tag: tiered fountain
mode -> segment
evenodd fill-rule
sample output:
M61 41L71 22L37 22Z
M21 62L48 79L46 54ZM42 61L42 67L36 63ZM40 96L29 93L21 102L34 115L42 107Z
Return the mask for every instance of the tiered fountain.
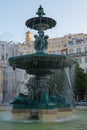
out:
M47 42L48 36L46 35L45 37L44 32L45 30L50 29L56 25L56 21L53 19L47 17L43 17L45 14L43 8L40 6L37 13L38 17L35 17L30 19L26 21L26 26L30 28L38 31L38 35L35 35L34 48L37 51L33 54L31 54L13 57L9 58L10 65L15 69L15 67L22 69L25 69L28 74L32 74L33 76L31 82L29 79L28 88L28 95L21 94L20 93L18 97L16 97L12 103L13 105L13 113L17 114L19 118L20 112L22 116L23 112L24 113L23 118L26 117L30 119L34 117L35 116L41 121L56 121L58 117L62 111L63 112L65 112L65 110L67 110L67 114L65 114L66 116L71 114L71 108L70 110L71 104L65 100L67 98L62 95L60 95L54 91L54 88L50 89L49 84L47 87L48 76L52 74L55 71L59 69L63 69L66 67L72 66L72 65L76 63L74 60L72 60L64 55L62 53L61 55L57 54L47 54L46 51L48 47L48 40ZM63 113L60 115L62 116L63 114ZM60 113L59 111L61 110L61 111Z

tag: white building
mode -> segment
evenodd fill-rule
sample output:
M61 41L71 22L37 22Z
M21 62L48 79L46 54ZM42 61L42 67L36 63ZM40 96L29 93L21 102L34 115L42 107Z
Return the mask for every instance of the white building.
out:
M78 39L74 38L70 40L67 45L67 49L68 55L75 58L79 64L81 68L82 67L86 72L87 70L87 39Z
M10 102L13 98L19 94L19 92L23 92L23 87L26 82L28 82L28 76L25 71L25 70L16 69L14 72L13 69L9 64L9 60L8 62L9 57L20 55L19 51L19 47L18 44L16 44L13 42L0 41L0 103L3 102Z
M10 76L8 72L12 73L13 70L12 69L9 65L8 59L9 57L17 55L17 51L18 53L17 49L18 49L16 44L13 42L12 41L8 42L4 41L0 41L0 73L2 73L2 75L0 77L0 90L2 93L0 97L0 102L5 102L9 100L10 96L9 96L11 93L11 87L13 84L13 82L10 86L9 83L11 82L12 78L11 76L9 79L9 75Z

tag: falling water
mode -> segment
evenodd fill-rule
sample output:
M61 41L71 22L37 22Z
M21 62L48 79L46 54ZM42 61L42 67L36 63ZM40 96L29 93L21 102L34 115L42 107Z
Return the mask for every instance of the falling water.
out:
M71 89L72 89L71 79L70 78L69 67L65 68L64 69L64 70L66 74L68 81L70 90Z
M68 82L69 86L66 88L68 89L67 91L67 95L68 101L71 103L69 104L73 104L73 90L71 80L70 76L71 78L70 74L70 70L69 69L71 68L68 67L63 69L65 70L64 71L66 75Z

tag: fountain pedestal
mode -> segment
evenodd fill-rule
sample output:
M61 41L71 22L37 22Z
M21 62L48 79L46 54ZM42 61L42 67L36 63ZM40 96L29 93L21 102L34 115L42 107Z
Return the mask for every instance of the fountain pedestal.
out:
M24 120L32 118L31 117L31 110L27 109L13 109L12 112L12 118L15 120Z
M57 109L48 110L50 109L46 110L39 110L39 120L43 122L55 122L57 119Z
M72 117L72 113L73 113L71 108L61 108L57 110L57 119L64 119Z
M40 110L34 109L13 109L12 111L12 115L13 117L12 118L16 120L25 120L23 119L28 120L26 119L34 120L32 119L38 120L42 122L55 122L60 119L65 119L73 117L72 116L73 111L72 110L71 108L60 108L58 109L49 109L51 110L47 109L38 109Z

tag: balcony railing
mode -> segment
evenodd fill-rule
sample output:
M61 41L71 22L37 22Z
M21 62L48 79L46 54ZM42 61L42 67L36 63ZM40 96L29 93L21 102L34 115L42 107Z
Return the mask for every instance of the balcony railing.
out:
M77 53L67 54L69 56L74 57L87 56L87 52L81 52Z

